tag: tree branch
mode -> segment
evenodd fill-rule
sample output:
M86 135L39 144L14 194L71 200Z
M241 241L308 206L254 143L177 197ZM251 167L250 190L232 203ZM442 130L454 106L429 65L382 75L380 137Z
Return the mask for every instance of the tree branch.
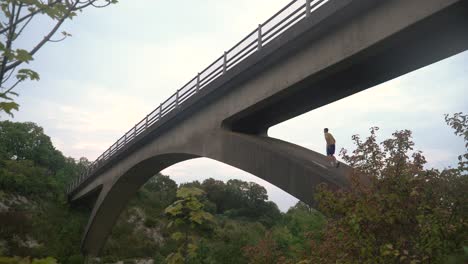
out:
M7 64L8 57L6 53L11 51L11 47L15 29L16 29L14 25L12 28L11 26L7 36L5 52L4 51L3 59L0 70L0 87L2 86L5 73L8 71L6 67L6 62ZM9 21L10 24L14 24L13 23L15 19L15 10L16 6L14 2L12 4L12 9Z
M15 84L4 92L1 92L0 94L6 95L12 91L21 81L19 80L17 80Z
M8 31L9 31L10 28L14 26L15 27L20 23L29 18L31 18L38 13L39 13L44 10L44 8L40 8L24 16L13 23L14 22L10 22L8 26L0 30L0 34L2 34ZM60 0L56 0L56 1L46 5L48 6L46 7L51 7L56 4L62 1Z
M11 70L7 77L4 77L4 79L2 83L4 83L8 81L13 74L13 73L15 69L14 69L12 70ZM0 88L2 88L1 85Z
M79 2L78 0L74 5L73 8L69 9L65 15L61 18L50 32L43 39L43 40L38 43L29 53L32 57L45 43L47 43L60 27L62 24L69 16ZM18 60L6 66L4 71L7 71L12 69L18 66L24 62Z
M49 42L60 42L66 39L68 37L66 35L61 38L56 40L54 40L50 39Z
M29 24L33 17L32 15L25 23L22 27L18 32L16 35L15 39L16 41L16 39L20 34L21 36L21 34L26 26Z

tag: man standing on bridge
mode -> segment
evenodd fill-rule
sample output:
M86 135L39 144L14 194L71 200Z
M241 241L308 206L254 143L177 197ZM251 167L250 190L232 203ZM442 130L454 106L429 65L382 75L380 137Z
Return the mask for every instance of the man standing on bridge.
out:
M336 141L332 135L332 134L327 131L329 131L327 127L326 129L325 127L324 132L326 143L326 148L327 158L332 166L336 166L336 168L338 168L340 164L339 163L336 159L334 155L335 151L335 145Z

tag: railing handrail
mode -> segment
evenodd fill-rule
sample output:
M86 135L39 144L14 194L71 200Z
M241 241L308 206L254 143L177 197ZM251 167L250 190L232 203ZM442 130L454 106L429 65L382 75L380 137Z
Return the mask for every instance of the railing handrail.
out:
M178 108L180 104L184 102L216 79L223 75L233 67L251 55L255 50L260 51L263 45L264 45L301 20L308 17L322 5L330 0L293 0L272 16L241 40L205 68L152 111L136 124L106 150L94 161L87 167L83 173L73 180L67 189L68 195L90 177L94 171L102 166L104 161L112 158L115 153L135 140L139 135L145 131L151 126L160 121L165 115ZM288 9L292 7L300 1L300 5L288 13ZM277 18L284 16L277 22L272 22ZM262 32L261 30L267 26L271 27ZM253 35L255 39L249 40ZM223 64L216 65L219 61Z

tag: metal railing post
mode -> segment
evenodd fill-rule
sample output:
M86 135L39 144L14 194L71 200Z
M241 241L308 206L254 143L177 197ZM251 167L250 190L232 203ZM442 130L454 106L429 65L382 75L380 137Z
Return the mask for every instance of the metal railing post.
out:
M179 105L179 89L177 89L176 94L176 106L174 107L178 107Z
M259 51L262 47L262 26L263 25L259 24L258 29L258 49Z
M197 75L196 88L197 93L200 89L200 73L198 73Z
M223 74L226 73L227 69L227 53L225 50L223 57Z
M162 102L159 107L159 112L158 117L159 115L158 119L159 121L162 117Z
M311 0L306 0L306 17L309 17L311 13Z

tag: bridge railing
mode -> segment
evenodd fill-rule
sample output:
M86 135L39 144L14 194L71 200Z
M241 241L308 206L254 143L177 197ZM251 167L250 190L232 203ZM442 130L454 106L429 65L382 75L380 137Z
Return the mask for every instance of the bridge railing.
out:
M192 96L200 91L214 80L221 76L254 53L259 51L268 43L274 39L286 30L301 20L308 17L316 10L330 0L293 0L241 40L193 78L162 103L128 131L105 151L93 162L87 167L85 171L70 184L66 193L70 193L91 176L95 170L99 168L125 146L132 143L138 136L150 127L161 120L165 116L176 109Z

